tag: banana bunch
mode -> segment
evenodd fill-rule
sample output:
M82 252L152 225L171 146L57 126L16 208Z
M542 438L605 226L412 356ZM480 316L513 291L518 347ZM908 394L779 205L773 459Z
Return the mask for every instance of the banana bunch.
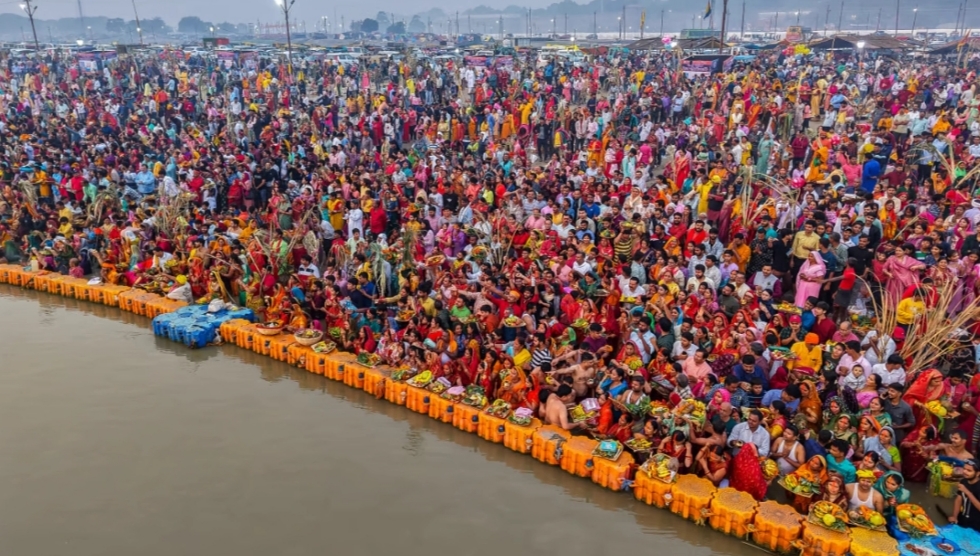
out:
M952 476L954 472L954 466L947 462L940 462L939 465L942 477L944 478L948 478Z
M624 443L630 448L637 451L644 451L652 449L652 443L648 440L641 438L635 438Z
M938 400L933 400L925 404L926 409L931 413L936 416L940 418L946 418L948 411L944 405Z
M830 502L824 501L818 501L813 505L812 512L816 518L821 519L826 515L831 515L835 517L835 519L846 519L846 516L840 508L840 507Z
M433 374L430 370L426 370L409 380L412 385L421 387L427 385L431 382L433 378Z
M779 472L778 466L775 461L767 458L761 458L761 461L764 478L769 481L778 476Z
M658 478L663 480L669 478L671 472L668 467L668 460L665 458L659 461L655 466L655 473Z

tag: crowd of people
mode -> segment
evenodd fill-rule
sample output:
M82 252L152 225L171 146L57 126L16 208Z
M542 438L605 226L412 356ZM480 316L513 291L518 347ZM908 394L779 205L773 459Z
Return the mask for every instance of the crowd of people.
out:
M802 53L791 49L761 54L717 75L678 73L677 53L597 52L586 66L524 54L475 66L414 56L347 67L327 62L270 60L239 68L172 54L124 57L86 73L69 57L45 57L31 73L14 73L8 59L0 76L0 135L3 143L0 230L4 262L141 288L193 303L221 299L249 307L265 322L323 331L340 350L374 354L391 368L425 370L455 386L479 386L489 402L503 401L569 431L651 448L636 455L667 454L674 468L765 498L772 482L791 477L815 485L814 497L786 496L803 513L816 500L889 514L908 499L912 483L956 483L953 521L980 531L979 419L980 271L980 125L976 61L923 61L864 55ZM570 410L585 403L596 410L586 419L575 419Z

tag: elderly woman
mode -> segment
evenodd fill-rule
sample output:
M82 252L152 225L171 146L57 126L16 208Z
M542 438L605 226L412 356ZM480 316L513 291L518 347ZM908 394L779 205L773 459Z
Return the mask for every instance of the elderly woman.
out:
M878 464L879 468L884 471L894 471L901 472L901 456L898 447L894 445L894 439L895 435L892 427L882 427L879 431L877 435L865 438L863 444L858 446L858 455L862 457L869 452L876 452L880 458Z

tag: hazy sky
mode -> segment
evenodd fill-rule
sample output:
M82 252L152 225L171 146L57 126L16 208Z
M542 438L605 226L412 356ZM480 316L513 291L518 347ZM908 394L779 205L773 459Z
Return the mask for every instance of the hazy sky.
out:
M333 18L335 8L338 17L343 15L347 21L373 15L382 10L408 15L439 7L446 11L475 7L482 4L503 7L513 4L536 8L550 5L556 0L459 0L452 2L433 0L362 0L354 2L325 2L321 0L297 0L290 14L298 21L306 20L311 28L314 20L324 16ZM182 16L195 15L207 21L236 23L273 20L282 16L273 0L137 0L136 4L141 18L162 17L168 24L175 25ZM84 15L133 18L132 0L81 0ZM38 6L36 17L43 19L66 17L76 17L78 13L77 0L34 0ZM19 0L0 0L0 12L13 13L23 13L18 7Z

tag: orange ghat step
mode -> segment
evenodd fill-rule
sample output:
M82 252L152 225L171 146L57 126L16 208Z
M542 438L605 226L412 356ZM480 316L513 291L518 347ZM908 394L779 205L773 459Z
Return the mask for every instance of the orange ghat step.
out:
M897 540L891 537L886 532L874 531L857 527L851 528L851 540L849 549L852 556L894 556L898 551L898 544Z
M745 538L749 531L749 527L752 523L759 503L750 495L744 492L725 487L717 490L710 503L709 510L708 523L714 529L741 538Z
M760 546L772 551L784 553L790 552L794 547L795 542L801 537L802 529L802 516L789 506L780 504L774 501L766 501L759 504L758 509L751 528L753 541Z
M508 420L504 423L505 431L503 442L504 446L514 451L524 454L528 454L532 451L534 433L542 426L542 422L535 417L528 426L521 426L513 423Z
M44 292L48 292L48 285L51 279L52 275L44 273L40 273L34 277L34 280L32 285L35 290Z
M452 424L454 417L456 404L453 401L443 398L439 395L432 395L430 401L428 415L432 418L448 424Z
M345 365L346 369L343 378L343 382L350 387L357 389L363 389L367 367L359 363L355 360Z
M575 436L569 439L562 447L563 450L559 465L562 469L571 474L586 478L591 478L594 465L592 453L598 445L598 441L588 438Z
M461 403L454 406L452 425L465 432L473 433L477 432L480 409L475 407Z
M62 286L64 282L67 277L62 275L57 275L49 278L47 285L47 292L56 295L61 295Z
M850 531L844 532L838 532L804 521L803 526L802 542L800 544L801 556L844 556L849 552L851 544L851 536Z
M534 459L550 465L558 465L564 451L558 450L571 436L569 432L552 425L545 425L535 430L532 434L532 445L531 454Z
M506 434L506 420L489 414L484 411L480 411L479 417L477 435L484 439L498 444L502 443Z
M384 382L389 375L387 370L380 368L366 368L364 372L364 380L362 388L367 393L376 397L382 397L385 390ZM435 400L435 396L431 399Z
M428 415L432 396L431 392L422 388L406 385L406 399L405 406L409 409L418 413Z
M634 497L638 500L650 505L660 508L666 508L672 499L671 489L673 485L651 477L644 471L641 470L636 473L633 487Z
M287 363L290 365L305 369L310 372L313 372L313 358L312 356L313 352L311 348L297 343L288 346L287 353Z
M405 405L407 398L407 384L391 380L385 381L385 399L388 401L397 405Z
M670 511L686 519L700 523L705 522L710 502L717 489L709 480L691 475L679 475L671 490L672 499L670 505Z
M290 346L298 344L297 343L294 336L280 334L279 336L275 336L270 343L269 356L276 360L284 362L288 362L288 351Z
M632 455L624 451L615 461L610 460L603 458L593 458L593 465L592 478L593 482L601 486L610 490L617 491L623 490L623 486L629 479L631 473L635 465L635 461Z

